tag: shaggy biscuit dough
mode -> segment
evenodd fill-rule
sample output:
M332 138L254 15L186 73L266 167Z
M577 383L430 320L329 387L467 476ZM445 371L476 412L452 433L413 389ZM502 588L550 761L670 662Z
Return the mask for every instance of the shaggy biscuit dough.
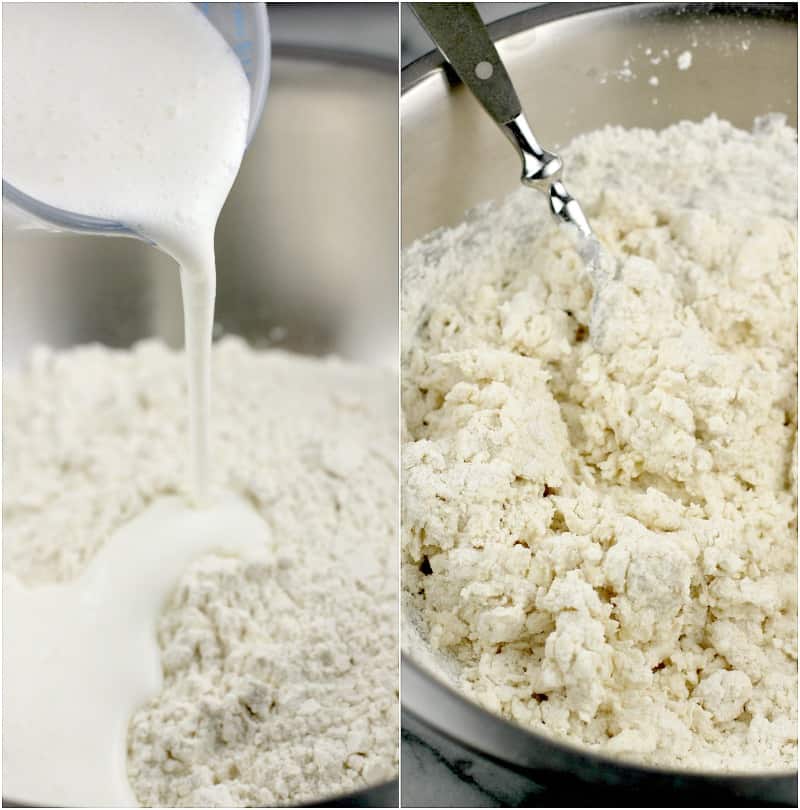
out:
M418 624L422 638L452 666L460 688L485 707L530 728L643 763L720 770L786 769L796 764L796 133L775 117L758 120L752 134L712 117L701 123L684 122L661 132L610 128L579 138L565 152L569 185L581 200L602 243L618 262L618 275L602 295L602 331L589 335L591 290L569 231L550 222L540 199L523 188L498 208L486 207L461 226L414 245L404 256L404 325L403 574L407 614Z

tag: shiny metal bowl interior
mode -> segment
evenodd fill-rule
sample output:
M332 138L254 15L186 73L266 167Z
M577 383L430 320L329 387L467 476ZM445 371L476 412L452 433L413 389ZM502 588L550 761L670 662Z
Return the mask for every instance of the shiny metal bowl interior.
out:
M398 290L397 268L398 164L397 79L395 62L280 45L274 49L271 85L265 112L222 215L216 234L218 285L216 319L220 332L238 333L257 345L275 345L312 354L332 353L356 361L396 368ZM93 341L124 348L141 338L160 337L174 346L182 346L183 332L178 272L174 261L140 241L128 238L16 231L4 226L3 259L3 358L6 369L17 367L36 343L60 348ZM335 800L343 806L397 806L397 781Z
M797 27L785 21L792 11L774 4L751 4L745 13L738 4L668 3L614 4L592 3L551 3L492 24L490 28L537 138L546 147L556 149L577 135L607 125L661 129L679 120L701 120L713 112L740 127L751 128L755 116L771 112L785 113L793 123L797 116ZM484 201L501 199L518 185L518 158L463 87L441 65L439 54L430 54L404 69L401 103L402 149L402 243L407 244L437 228L459 224L467 210ZM690 70L678 70L675 57L688 49L693 55ZM649 61L666 49L671 54L654 66ZM660 79L657 88L648 84L651 75ZM633 75L625 77L626 66Z
M257 344L276 343L285 348L315 354L334 353L359 362L395 366L397 346L397 85L395 64L382 60L277 46L273 60L271 85L264 114L220 219L216 234L217 284L216 322L219 331L238 334ZM175 347L183 344L179 279L172 259L136 239L14 230L4 226L3 263L3 357L6 368L17 366L36 342L59 347L94 341L121 348L145 337L159 336Z
M682 119L700 120L713 113L749 129L757 115L780 112L796 127L797 111L797 44L795 4L755 4L745 8L732 4L632 4L554 3L500 21L489 27L537 136L545 147L557 148L577 135L609 124L660 129ZM467 210L486 200L499 200L518 186L519 161L493 123L444 65L440 56L432 52L403 71L401 106L402 138L402 243L406 245L438 228L461 223ZM694 802L760 800L796 804L797 775L704 774L639 767L595 755L512 725L470 703L432 675L422 662L404 656L402 673L403 712L410 725L428 727L471 750L544 783L564 786L564 774L600 789L623 787L643 791L641 800L646 807L657 790L670 797L690 791ZM688 49L693 54L690 70L678 70L676 56ZM539 194L531 194L531 205L545 205ZM652 75L660 79L657 88L648 83ZM657 66L649 60L662 56Z

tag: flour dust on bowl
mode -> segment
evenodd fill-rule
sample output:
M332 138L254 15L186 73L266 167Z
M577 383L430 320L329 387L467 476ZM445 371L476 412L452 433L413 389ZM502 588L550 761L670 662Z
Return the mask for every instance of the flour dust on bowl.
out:
M618 268L603 304L602 331L591 333L592 290L571 233L552 222L540 196L514 187L519 173L513 153L464 88L451 84L434 53L405 69L401 102L403 163L402 397L407 434L402 451L403 713L416 728L430 728L462 746L569 796L591 783L597 803L615 802L778 803L796 802L796 130L796 9L781 5L571 4L528 11L489 27L538 138L563 158L565 179Z
M385 191L396 186L396 84L392 70L378 61L275 47L267 113L245 151L250 93L241 62L191 4L73 4L57 8L30 40L35 52L57 25L75 25L87 48L79 60L53 46L37 54L54 76L89 64L99 17L108 37L120 36L110 95L87 87L65 104L47 97L48 82L35 82L45 113L27 107L16 78L38 69L14 48L4 48L4 169L56 206L109 218L140 211L151 242L16 229L4 216L4 489L3 778L7 804L66 806L268 806L343 801L379 806L392 802L397 769L396 482L396 203ZM136 67L160 14L178 30L184 62L169 76ZM81 150L79 128L103 111L106 94L117 117L119 154L101 137L100 155ZM139 105L138 90L156 101L181 87L190 67L209 85L224 84L210 111L202 93L180 95L184 106ZM77 152L51 154L56 144L37 135L36 116L68 117ZM4 8L4 37L19 36L26 8ZM317 126L310 131L296 111L314 106ZM16 120L26 123L27 143L14 143ZM166 58L158 43L146 47L152 64ZM360 300L340 294L343 285L362 289ZM95 171L91 187L70 181ZM120 181L104 186L103 165ZM202 408L188 407L199 387ZM194 345L202 361L187 365ZM19 159L29 147L38 160Z

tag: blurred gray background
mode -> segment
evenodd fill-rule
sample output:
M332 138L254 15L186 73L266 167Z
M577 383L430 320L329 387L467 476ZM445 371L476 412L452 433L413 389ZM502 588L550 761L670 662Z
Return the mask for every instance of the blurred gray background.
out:
M273 42L279 44L302 45L348 51L396 60L397 56L397 4L393 2L365 2L359 3L322 2L318 3L267 3Z
M390 2L335 3L267 3L273 37L276 43L313 45L319 47L342 49L392 59L397 57L397 28L386 23L397 19L397 4ZM433 49L431 41L416 19L408 4L403 4L400 17L401 66L406 65ZM542 3L483 2L476 4L485 22L491 22Z

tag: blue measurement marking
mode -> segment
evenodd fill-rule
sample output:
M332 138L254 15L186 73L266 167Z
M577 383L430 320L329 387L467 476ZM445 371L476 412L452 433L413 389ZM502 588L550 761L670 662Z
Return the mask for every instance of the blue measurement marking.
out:
M242 64L248 77L250 75L249 71L252 65L252 59L251 52L253 48L253 43L249 39L235 44L234 49Z
M234 19L236 35L239 39L246 35L246 31L244 21L244 14L241 2L233 4Z
M246 38L248 33L245 18L243 3L236 2L224 4L232 10L233 16L234 37L238 40L235 44L231 43L233 48L241 62L247 75L251 77L253 58L251 54L254 48L254 44L252 40ZM197 2L193 4L207 17L209 18L211 2Z

